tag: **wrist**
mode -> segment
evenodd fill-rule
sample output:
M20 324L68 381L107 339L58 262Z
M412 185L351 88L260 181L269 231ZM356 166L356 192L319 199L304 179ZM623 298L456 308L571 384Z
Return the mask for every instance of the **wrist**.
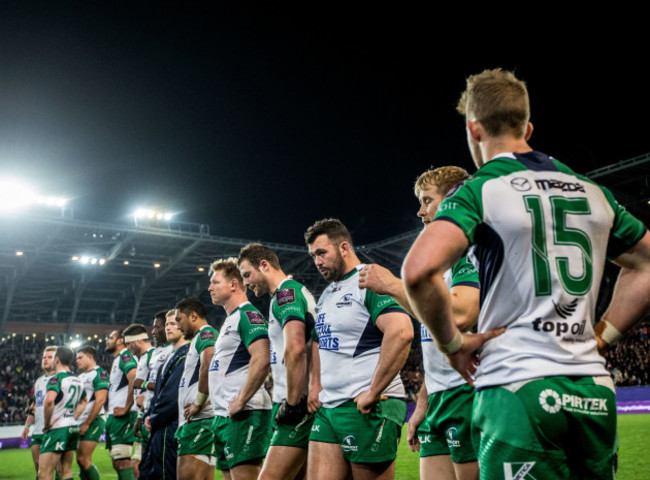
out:
M595 327L594 331L596 335L600 337L607 345L611 345L617 341L621 338L623 334L615 327L611 323L604 319L601 319Z
M464 341L464 337L460 330L456 329L456 333L451 341L445 344L438 344L438 347L441 352L447 355L451 355L455 353L461 349L463 345Z
M208 397L208 395L203 393L199 391L197 394L197 396L194 403L198 406L201 407L205 404Z

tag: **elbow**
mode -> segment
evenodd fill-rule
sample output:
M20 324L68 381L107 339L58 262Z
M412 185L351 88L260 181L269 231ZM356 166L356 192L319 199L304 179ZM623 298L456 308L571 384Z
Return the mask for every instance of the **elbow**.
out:
M306 349L304 344L293 344L290 348L286 348L284 353L284 357L285 363L289 363L294 364L298 363L301 359L306 357Z
M436 269L429 267L408 257L407 257L402 267L401 274L405 288L408 294L418 291L431 282L431 278L438 274L442 275L443 271L438 272Z

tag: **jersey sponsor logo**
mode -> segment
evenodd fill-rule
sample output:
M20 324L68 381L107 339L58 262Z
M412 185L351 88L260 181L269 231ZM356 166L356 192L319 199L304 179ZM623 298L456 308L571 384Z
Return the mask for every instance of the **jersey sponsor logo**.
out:
M557 304L553 301L556 313L562 318L565 319L572 315L575 312L578 301L578 298L575 298L573 301L565 305L561 305Z
M200 333L200 340L210 340L215 338L214 332L211 330L202 330Z
M352 293L348 293L348 294L343 295L340 300L336 303L336 307L339 308L348 307L352 305L352 299L353 295Z
M343 451L351 451L355 452L358 451L358 447L356 444L356 440L354 435L350 434L343 438L341 445Z
M552 179L540 179L534 181L538 189L544 190L557 189L566 192L585 192L583 185L577 182L576 183L566 182L560 180Z
M210 364L209 371L218 371L219 369L219 360L215 358L214 357Z
M431 342L434 340L433 339L430 333L426 327L422 324L420 324L420 329L421 343Z
M532 187L528 179L527 179L523 177L517 177L512 179L510 183L512 187L513 188L518 191L522 192L531 190Z
M504 480L521 480L527 477L533 479L533 477L528 475L532 469L536 462L503 462L504 470Z
M44 402L45 395L43 391L40 390L36 392L36 406L38 407L42 407Z
M295 292L293 288L286 288L278 291L276 295L277 305L281 306L286 304L295 302Z
M56 442L55 446L55 450L58 451L62 451L64 448L65 442Z
M108 380L108 373L106 371L102 371L100 372L99 373L99 379L102 380Z
M538 317L531 322L535 331L541 331L549 333L555 332L555 336L559 337L569 333L576 336L580 336L584 334L586 325L586 320L575 322L571 324L567 322L561 322L550 320L543 321L542 317ZM563 337L563 340L568 340L567 338Z
M270 352L270 364L272 365L276 365L277 363L277 354L274 348L271 345Z
M324 322L326 314L324 313L318 315L316 324L315 324L314 328L319 338L319 349L331 351L339 351L339 337L332 336L331 329L331 325Z
M456 202L448 201L444 201L438 208L438 212L440 212L448 210L454 210L458 207L458 203Z
M260 313L252 311L249 311L245 312L250 324L253 325L264 325L264 318Z
M132 359L131 355L127 353L126 353L121 356L121 362L123 363L127 363L131 361Z
M58 377L56 376L52 376L48 381L48 385L58 385L59 381Z
M320 432L320 425L313 424L315 425L312 425L311 431L314 432Z

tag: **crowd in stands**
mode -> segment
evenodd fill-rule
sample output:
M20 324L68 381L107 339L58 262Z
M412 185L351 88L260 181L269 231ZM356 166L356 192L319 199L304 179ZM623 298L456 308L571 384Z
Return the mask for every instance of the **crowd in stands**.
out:
M25 421L31 400L33 383L42 373L40 367L42 353L45 346L54 342L43 342L30 337L17 336L0 344L0 425L19 424ZM607 367L613 376L617 386L629 386L650 385L650 368L648 364L648 356L650 352L650 337L648 333L650 325L650 317L646 319L628 332L623 339L608 350L606 354ZM419 340L413 342L413 347L401 374L408 396L408 401L415 401L423 380L422 356ZM102 343L96 340L88 342L98 350L98 364L110 372L112 356L105 351ZM268 379L268 387L272 386L272 380Z

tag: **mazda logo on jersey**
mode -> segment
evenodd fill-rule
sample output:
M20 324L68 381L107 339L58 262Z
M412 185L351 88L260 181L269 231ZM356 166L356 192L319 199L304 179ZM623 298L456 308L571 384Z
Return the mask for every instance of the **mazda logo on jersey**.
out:
M510 183L513 188L518 191L527 191L531 190L532 187L528 179L521 177L517 177L513 179L512 179Z

